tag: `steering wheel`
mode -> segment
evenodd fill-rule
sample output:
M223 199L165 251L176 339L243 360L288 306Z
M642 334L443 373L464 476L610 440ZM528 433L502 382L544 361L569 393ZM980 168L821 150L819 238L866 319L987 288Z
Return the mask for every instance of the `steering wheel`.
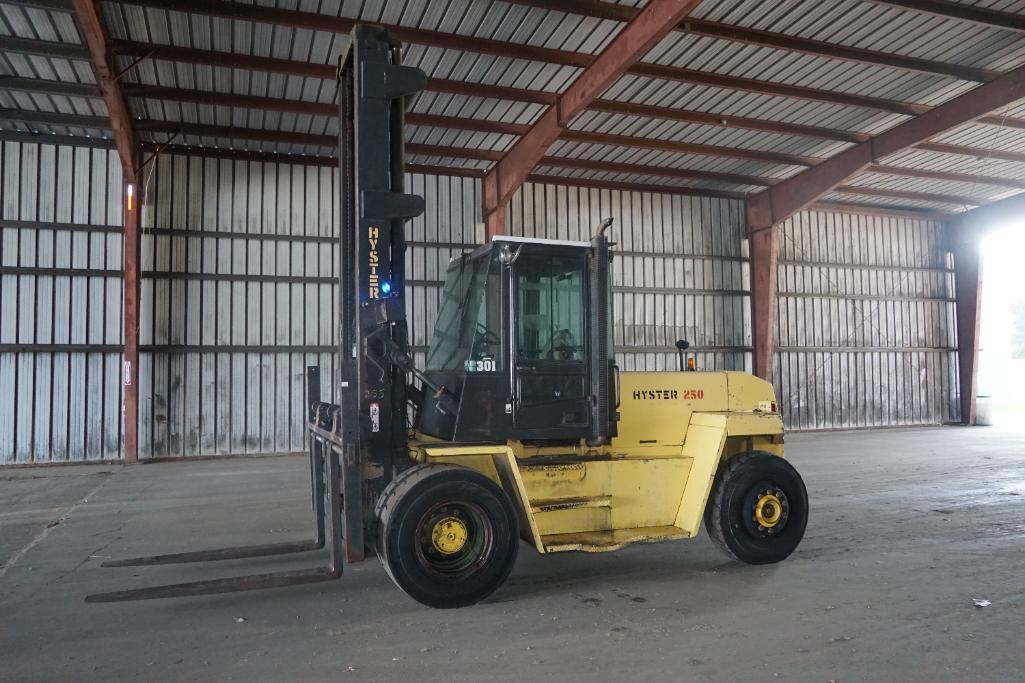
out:
M481 341L487 345L492 346L500 345L501 341L497 334L496 334L484 325L480 323L477 323L476 328Z

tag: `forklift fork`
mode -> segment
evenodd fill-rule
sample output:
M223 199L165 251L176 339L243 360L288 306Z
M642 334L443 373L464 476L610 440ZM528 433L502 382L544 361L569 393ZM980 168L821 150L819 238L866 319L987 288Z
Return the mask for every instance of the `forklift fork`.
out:
M338 406L320 402L319 368L309 367L308 374L309 426L312 505L316 523L316 536L314 540L236 547L134 558L104 562L101 567L132 567L204 562L280 555L314 551L328 546L330 552L328 566L309 569L256 574L89 595L84 599L90 603L128 601L206 595L283 587L334 580L342 576L343 552L349 560L362 559L363 548L351 549L351 541L362 538L362 529L353 534L345 533L342 507L343 489L355 491L357 496L361 486L358 468L342 466L342 456L347 446L337 434ZM331 429L324 428L328 419ZM362 519L350 520L362 524Z

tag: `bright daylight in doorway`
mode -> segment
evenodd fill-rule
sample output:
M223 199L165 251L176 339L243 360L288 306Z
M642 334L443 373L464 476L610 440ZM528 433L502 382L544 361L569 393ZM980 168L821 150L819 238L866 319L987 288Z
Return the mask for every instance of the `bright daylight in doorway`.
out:
M1025 429L1025 392L1021 388L1025 383L1025 291L1021 286L1021 270L1019 256L1025 248L1025 221L1019 221L992 232L983 242L983 283L980 350L979 401L980 418L985 417L984 412L990 412L994 426Z

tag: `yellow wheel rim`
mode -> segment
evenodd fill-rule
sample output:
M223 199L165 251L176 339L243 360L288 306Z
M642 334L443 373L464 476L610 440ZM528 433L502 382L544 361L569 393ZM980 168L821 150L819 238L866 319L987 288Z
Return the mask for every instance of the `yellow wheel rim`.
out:
M766 493L760 496L755 506L755 520L761 527L768 528L774 528L780 521L783 514L783 505L779 498L773 493Z
M445 517L437 522L432 529L432 542L435 549L445 555L451 555L460 551L466 543L468 536L467 527L463 522L454 517Z

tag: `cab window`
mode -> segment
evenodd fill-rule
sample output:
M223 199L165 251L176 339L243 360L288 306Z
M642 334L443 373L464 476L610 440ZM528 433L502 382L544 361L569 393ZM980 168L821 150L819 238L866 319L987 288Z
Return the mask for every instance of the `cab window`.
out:
M518 315L517 326L517 351L519 360L560 361L584 361L584 269L581 259L557 257L523 258L517 268Z

